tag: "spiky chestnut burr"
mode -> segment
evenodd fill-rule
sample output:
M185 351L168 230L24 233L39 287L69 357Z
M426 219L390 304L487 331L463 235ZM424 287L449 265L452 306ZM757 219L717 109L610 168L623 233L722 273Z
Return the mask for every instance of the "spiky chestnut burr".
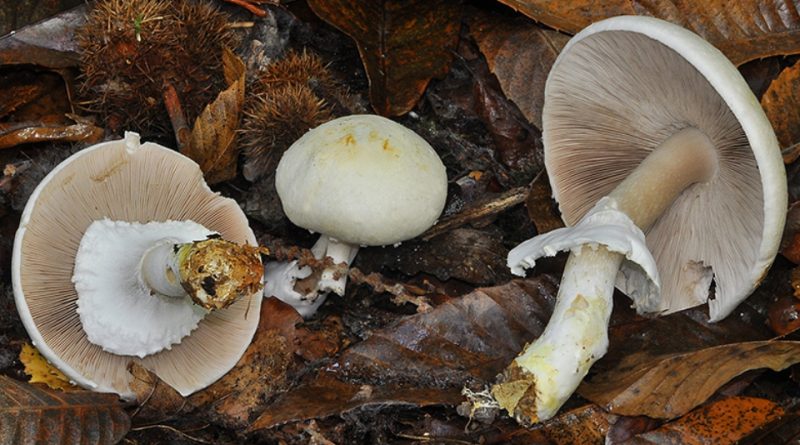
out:
M85 23L76 33L80 54L82 75L79 95L84 108L101 116L111 130L132 129L155 136L169 135L170 120L163 105L163 93L167 86L176 91L188 122L192 121L224 86L221 60L223 47L234 45L235 37L227 27L228 17L206 2L187 0L172 2L160 0L102 0L93 4Z
M263 176L272 175L282 154L292 143L309 130L328 121L341 114L349 114L347 90L334 77L320 57L308 51L290 51L282 58L267 66L253 82L246 103L240 142L243 148L245 160L243 172L246 179L254 181Z

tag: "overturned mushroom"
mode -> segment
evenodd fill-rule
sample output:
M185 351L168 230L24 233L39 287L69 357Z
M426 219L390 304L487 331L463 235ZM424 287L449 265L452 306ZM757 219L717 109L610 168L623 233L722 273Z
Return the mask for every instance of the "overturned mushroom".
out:
M279 162L276 174L276 185L286 216L297 225L322 235L312 249L316 258L330 257L334 263L350 265L360 246L381 246L395 244L415 237L433 225L443 210L447 192L447 179L444 165L432 147L414 132L388 119L373 115L353 115L325 123L306 133L287 150ZM292 305L305 317L312 315L330 291L343 296L347 277L343 268L328 267L317 277L311 277L311 267L300 267L295 261L286 263L267 263L265 275L265 296L273 295ZM309 289L297 292L296 281L309 277L313 282Z
M196 163L174 151L152 143L140 144L138 134L127 133L125 139L103 143L80 151L57 166L37 187L25 208L15 240L12 277L17 307L28 333L43 355L79 385L132 398L128 363L135 360L155 373L185 396L210 384L234 366L251 340L258 322L262 267L255 239L246 219L236 203L209 190Z
M553 255L560 250L570 250L554 313L545 331L514 360L491 392L500 405L524 424L550 418L566 401L597 359L605 354L608 343L607 329L615 285L633 299L638 313L668 313L705 303L713 278L716 293L709 301L710 321L717 321L728 315L758 285L775 257L784 220L787 197L785 175L776 138L759 104L734 66L715 48L691 32L670 23L647 17L617 17L593 24L570 40L556 61L547 80L543 118L546 165L554 193L568 227L526 241L509 253L508 264L519 275L539 257Z

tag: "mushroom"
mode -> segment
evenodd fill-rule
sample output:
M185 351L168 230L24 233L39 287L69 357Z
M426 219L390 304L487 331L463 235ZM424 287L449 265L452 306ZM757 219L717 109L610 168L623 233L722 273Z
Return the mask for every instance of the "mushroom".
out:
M765 275L776 254L785 217L787 195L785 174L776 137L758 102L734 66L717 49L686 29L657 19L645 17L617 17L595 23L572 38L555 61L546 83L543 117L545 160L553 192L568 227L528 240L509 252L508 263L515 274L533 266L537 257L554 255L558 250L570 250L553 314L544 332L517 357L491 389L496 402L523 424L550 418L570 396L594 362L606 353L614 286L632 298L638 313L666 314L708 302L710 321L720 321L751 293ZM714 296L708 298L712 279L715 285Z
M347 277L346 268L353 260L360 246L382 246L396 244L417 236L433 225L443 210L447 193L447 178L444 165L432 147L416 133L393 121L376 115L352 115L327 122L309 131L294 143L282 156L276 171L276 187L285 213L294 224L322 235L311 249L317 259L328 258L344 267L325 267L319 277L312 276L311 267L298 265L297 261L267 263L265 270L265 295L277 297L293 306L305 317L312 316L330 291L343 296ZM312 282L299 292L298 277Z
M129 386L132 377L126 369L132 360L149 369L185 396L214 382L234 366L250 342L258 323L263 267L246 217L235 202L209 190L196 163L173 150L151 143L140 144L138 134L127 132L124 139L98 144L80 151L58 165L36 188L25 207L15 239L12 261L12 280L18 312L34 344L45 357L77 384L97 391L117 393L128 400L134 396Z

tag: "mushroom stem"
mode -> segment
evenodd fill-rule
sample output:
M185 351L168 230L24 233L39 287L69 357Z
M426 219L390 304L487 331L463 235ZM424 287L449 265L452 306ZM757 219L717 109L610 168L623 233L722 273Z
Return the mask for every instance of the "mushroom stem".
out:
M554 311L542 335L526 347L505 371L499 382L492 387L492 393L499 405L515 417L519 423L527 424L551 418L575 390L594 363L605 354L608 346L607 328L612 308L614 285L624 254L610 250L599 240L576 245L572 248L564 271ZM706 135L698 130L691 128L677 132L649 154L647 158L600 203L601 211L622 212L625 220L634 222L641 230L647 230L683 191L693 184L710 180L715 175L717 160L713 145ZM536 237L514 249L508 256L513 269L512 258L520 258L519 264L533 264L532 258L541 254L530 251L549 248L535 245ZM589 232L584 228L581 236L586 237ZM568 235L572 229L561 229Z
M321 276L319 280L318 289L322 292L333 292L340 296L344 296L347 278L347 270L354 259L359 249L359 246L341 242L328 236L322 235L311 249L317 259L321 259L326 257L330 257L334 265L323 269Z
M145 252L140 263L142 281L155 293L166 297L177 298L190 297L194 303L208 310L224 308L236 301L239 297L255 293L261 286L263 270L259 256L263 249L246 245L239 245L217 237L189 243L175 244L169 240L161 240Z
M325 300L328 293L333 292L340 296L344 294L347 277L347 271L360 246L340 242L323 234L311 248L314 257L319 261L329 256L335 265L315 270L308 266L300 267L297 261L285 262L270 262L265 265L264 280L264 296L273 296L294 307L300 315L307 318L312 316Z

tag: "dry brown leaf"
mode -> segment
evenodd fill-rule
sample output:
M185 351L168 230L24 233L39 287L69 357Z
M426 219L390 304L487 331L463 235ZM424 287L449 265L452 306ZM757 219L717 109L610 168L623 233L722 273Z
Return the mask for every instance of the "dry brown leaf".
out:
M458 38L460 26L460 11L458 2L449 0L390 0L379 2L368 0L309 0L309 5L318 16L355 40L370 83L370 102L377 113L388 116L398 116L410 111L420 98L431 78L440 77L447 73Z
M210 405L215 422L232 427L240 427L246 424L251 413L267 398L288 387L287 373L291 372L293 356L297 347L295 340L297 336L295 325L302 322L302 318L289 306L274 298L268 298L262 303L259 324L253 340L234 368L219 380L207 388L191 396L189 400L193 406L203 406Z
M418 387L440 387L448 386L459 388L469 379L474 378L489 382L521 350L523 345L541 333L550 314L555 296L555 283L548 275L523 280L516 280L501 286L480 289L440 305L430 312L407 317L381 330L373 332L369 338L351 347L343 352L334 368L346 376L369 382L412 382Z
M789 163L794 162L800 154L800 63L795 63L794 65L783 70L779 76L771 82L761 99L761 104L774 129L784 153L784 162Z
M705 401L724 384L736 376L753 369L768 368L778 371L800 361L800 342L788 341L759 341L723 345L686 353L655 357L642 353L625 357L616 368L582 384L577 391L580 395L608 409L611 413L630 416L643 415L654 418L671 419L681 416Z
M611 416L596 405L588 404L563 413L545 422L537 424L530 429L522 428L515 428L502 434L494 439L493 443L537 444L560 445L576 445L605 444L605 438L611 427L609 419Z
M546 79L552 65L561 50L569 39L567 35L541 27L521 18L510 19L506 17L484 14L476 15L474 20L470 21L470 33L474 38L486 60L490 70L497 78L502 89L508 99L515 103L527 120L538 128L542 128L541 115L544 98L544 88Z
M283 424L314 419L321 419L336 415L343 415L358 409L371 407L375 409L391 406L421 407L435 405L455 405L461 401L460 390L412 387L406 387L388 384L374 385L345 383L326 373L321 373L312 382L294 389L283 395L260 414L247 430L248 433L266 430Z
M639 435L630 443L641 444L730 445L736 444L766 425L781 418L784 414L784 410L776 404L768 400L750 397L730 397L712 403L694 410L688 414L655 430Z
M88 144L99 142L104 134L104 130L90 123L84 122L80 122L72 125L46 125L39 123L16 124L10 128L5 128L0 127L0 149L8 148L23 144L48 141L53 142L61 141L64 142L73 142L82 141Z
M0 65L35 65L52 69L58 69L74 67L78 64L77 45L73 36L74 31L85 22L86 12L86 5L77 0L55 1L48 2L52 7L54 3L62 3L62 6L79 6L48 18L54 11L44 7L38 2L26 1L8 2L0 10L0 61ZM21 28L19 23L7 23L8 19L15 21L47 19ZM3 36L6 25L16 29L16 33Z
M157 422L180 414L187 405L186 399L179 394L176 390L161 380L157 375L135 362L130 362L129 371L133 378L130 384L130 389L135 395L138 406L134 412L135 418L141 422Z
M65 390L77 388L70 382L69 378L51 364L40 354L38 350L29 343L25 343L22 347L19 356L19 360L24 366L24 371L30 378L29 383L42 383L55 390Z
M245 66L241 59L230 50L226 48L223 53L223 65L225 80L228 87L218 95L216 99L205 108L195 121L192 130L189 144L181 152L196 161L200 166L208 183L213 184L231 179L236 176L238 149L236 142L236 137L241 117L245 93Z
M552 191L549 183L546 177L542 173L532 184L526 200L526 206L529 217L536 228L537 233L541 234L549 232L558 228L564 227L564 223L558 212L557 206L552 196Z
M116 395L84 391L63 392L44 389L17 381L5 376L0 377L0 443L25 445L42 444L73 444L90 445L115 444L130 430L130 419Z
M592 23L608 17L623 15L640 15L653 16L679 24L697 33L722 51L736 66L751 60L777 55L800 54L800 14L797 3L774 0L743 0L735 2L724 0L690 1L666 0L652 0L640 2L633 2L626 0L612 0L601 2L590 0L560 1L541 0L498 0L503 3L535 20L553 28L570 33L575 33Z

